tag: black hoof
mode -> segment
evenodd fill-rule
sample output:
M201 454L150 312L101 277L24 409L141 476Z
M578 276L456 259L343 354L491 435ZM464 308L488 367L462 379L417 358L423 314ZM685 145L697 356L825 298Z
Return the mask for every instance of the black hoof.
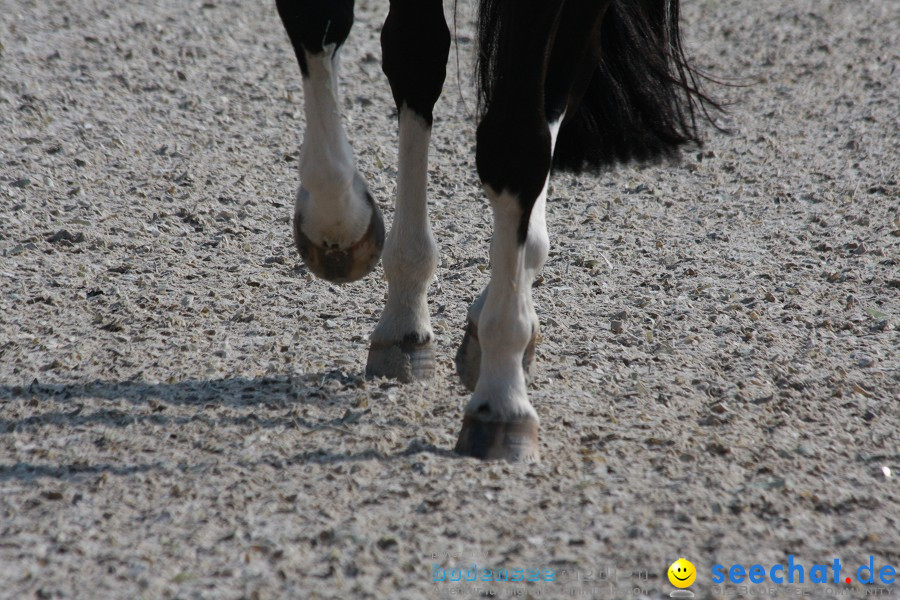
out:
M538 422L531 418L509 422L479 420L476 416L466 414L454 451L460 455L489 460L498 459L513 462L539 462L540 456L538 441Z
M384 377L394 379L404 383L433 378L436 368L435 352L431 340L423 342L405 340L397 343L381 343L373 342L370 346L365 374L367 378Z
M303 217L299 211L295 209L293 228L295 244L305 264L316 276L334 283L346 283L360 279L372 271L380 258L385 240L385 227L381 213L367 189L364 195L371 209L371 219L367 230L359 241L346 248L328 247L314 243L302 230Z

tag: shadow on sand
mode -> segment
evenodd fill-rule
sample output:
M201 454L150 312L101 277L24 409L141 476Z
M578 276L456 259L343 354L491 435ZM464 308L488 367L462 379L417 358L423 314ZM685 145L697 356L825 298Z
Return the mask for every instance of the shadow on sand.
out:
M0 435L16 432L35 433L48 427L71 428L98 427L98 431L112 427L122 428L134 425L176 426L193 422L200 422L215 427L296 428L308 433L322 431L345 436L351 423L368 412L351 410L362 379L336 370L317 374L247 378L238 377L215 380L186 380L170 383L153 383L141 381L98 381L68 384L35 382L24 386L0 385ZM15 480L27 481L47 477L65 480L93 474L127 476L156 469L171 470L172 466L161 463L131 464L85 463L62 465L0 462L0 481ZM276 467L308 463L340 463L371 460L387 461L421 453L456 456L451 452L414 438L407 448L390 455L373 449L352 453L333 452L321 449L299 453L285 460L268 459L266 463ZM298 415L293 409L297 404L344 409L343 417L315 420ZM79 402L80 397L113 401L119 406L125 401L135 407L134 411L115 408L85 410ZM24 399L38 413L16 419L3 405L14 399ZM166 409L175 406L196 407L192 415L166 415ZM236 410L219 411L222 406ZM52 405L56 410L45 410Z

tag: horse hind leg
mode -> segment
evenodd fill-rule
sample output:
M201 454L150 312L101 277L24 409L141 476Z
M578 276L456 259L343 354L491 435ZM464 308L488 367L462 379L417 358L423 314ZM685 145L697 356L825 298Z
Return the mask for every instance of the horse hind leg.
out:
M469 311L467 332L457 356L457 367L465 382L474 392L466 408L463 423L455 449L458 453L479 458L529 462L539 460L538 434L539 422L537 414L527 398L527 390L539 325L531 294L532 283L545 262L549 252L549 238L546 226L545 209L552 150L560 122L548 123L540 115L528 120L505 120L497 125L483 123L479 131L478 151L483 157L478 168L493 210L494 231L491 247L491 281ZM496 160L496 145L513 137L526 149L519 157L539 179L521 187L506 178L510 175Z
M538 416L527 395L527 373L532 361L538 330L531 285L550 252L545 209L552 159L571 96L577 92L578 68L589 47L606 5L595 0L574 0L566 3L545 3L537 9L529 3L488 3L481 6L497 14L482 13L479 40L492 82L485 92L486 108L477 132L476 164L493 212L494 230L491 245L491 278L488 286L469 312L469 325L461 353L465 357L478 351L478 370L470 380L474 386L455 449L458 453L484 459L505 459L511 461L539 461ZM464 371L473 372L471 365L463 364Z
M393 224L385 246L383 264L388 286L388 298L381 317L372 335L366 370L367 377L385 376L406 382L433 377L435 369L433 337L427 300L427 291L437 267L438 251L427 213L427 166L434 105L440 95L445 77L450 38L441 0L391 0L390 11L382 31L383 69L389 80L397 108L399 125L398 182Z
M470 391L474 391L480 375L481 353L481 344L478 332L478 322L490 287L488 284L468 308L463 340L458 347L455 359L455 367L461 383ZM522 354L522 365L528 386L533 382L535 375L535 364L536 348L540 334L540 322L532 302L528 302L531 336L528 344ZM525 257L526 263L536 274L543 263L541 244L545 238L540 237L536 234L526 241ZM546 224L542 229L546 233ZM543 205L539 208L543 212Z
M317 276L336 283L344 283L360 279L372 270L380 258L385 236L383 220L364 180L356 169L353 153L341 123L338 78L340 48L348 36L353 20L353 0L277 0L278 11L295 51L302 73L306 129L299 162L300 185L296 195L293 232L297 248L307 267Z

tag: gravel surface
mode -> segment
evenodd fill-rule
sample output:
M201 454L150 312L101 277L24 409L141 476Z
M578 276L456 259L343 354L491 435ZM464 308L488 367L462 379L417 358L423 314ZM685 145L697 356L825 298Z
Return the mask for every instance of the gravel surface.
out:
M241 0L160 0L144 3L97 0L0 0L0 598L381 598L478 597L471 584L434 583L434 565L556 569L553 584L480 584L498 593L536 597L663 598L672 590L664 571L680 555L697 565L697 597L727 598L760 595L711 585L713 564L833 563L900 566L900 157L900 8L891 0L704 0L684 3L687 45L701 67L745 85L715 90L730 102L726 136L709 130L705 148L688 150L680 164L621 168L598 177L556 176L550 194L551 255L534 291L543 330L532 400L542 420L542 464L518 466L461 459L451 453L467 396L451 368L468 305L488 279L489 209L479 190L474 164L471 1L459 3L458 44L436 115L430 191L432 220L443 257L430 296L440 364L436 380L404 386L362 379L367 344L387 290L381 272L340 288L314 279L298 261L289 228L303 120L299 70L272 3ZM357 21L343 57L345 122L362 171L390 222L396 182L396 126L388 84L380 69L378 36L387 1L357 0ZM807 588L807 597L873 592L854 583ZM791 588L768 584L771 595L788 596Z

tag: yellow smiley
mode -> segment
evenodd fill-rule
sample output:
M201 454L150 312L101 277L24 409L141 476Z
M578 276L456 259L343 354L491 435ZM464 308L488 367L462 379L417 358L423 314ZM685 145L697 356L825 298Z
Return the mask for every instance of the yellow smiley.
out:
M696 578L697 571L693 564L684 558L680 558L668 568L668 577L671 584L678 588L686 588L693 584Z

